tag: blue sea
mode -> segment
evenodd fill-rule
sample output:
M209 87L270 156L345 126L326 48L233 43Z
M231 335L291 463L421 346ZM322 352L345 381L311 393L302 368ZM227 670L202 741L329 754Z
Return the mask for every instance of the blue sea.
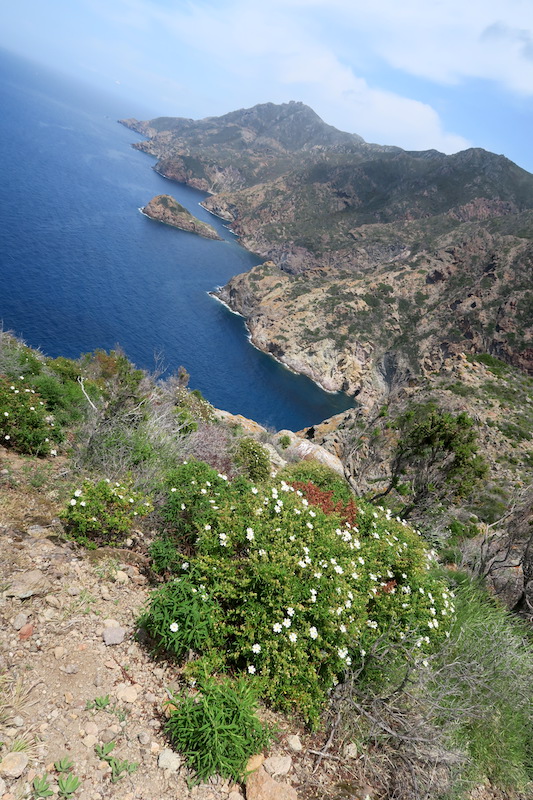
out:
M204 194L159 176L153 169L154 159L130 147L140 137L116 122L135 113L35 65L0 51L0 194L2 213L0 228L0 324L49 356L74 357L97 348L110 349L119 345L137 366L151 370L160 359L170 374L182 364L190 374L190 387L199 389L214 406L249 417L271 428L296 430L318 422L354 404L344 394L327 394L306 377L294 374L249 344L244 321L208 295L209 291L261 261L243 248L221 222L199 206ZM163 225L143 216L138 209L160 193L169 193L194 214L214 226L225 241L211 241Z

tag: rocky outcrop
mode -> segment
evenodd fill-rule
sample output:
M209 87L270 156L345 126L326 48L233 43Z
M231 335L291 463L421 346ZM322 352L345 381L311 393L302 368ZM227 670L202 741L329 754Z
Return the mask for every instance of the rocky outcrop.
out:
M144 214L156 220L185 231L194 233L206 238L220 240L221 238L211 226L197 219L186 209L178 203L175 199L168 195L160 195L153 198L142 210Z

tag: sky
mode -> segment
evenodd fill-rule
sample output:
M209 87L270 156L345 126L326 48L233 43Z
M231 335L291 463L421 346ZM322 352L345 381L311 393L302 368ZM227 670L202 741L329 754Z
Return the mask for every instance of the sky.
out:
M266 102L302 101L312 107L325 122L379 144L392 144L411 150L436 149L449 154L473 146L501 153L533 173L533 0L256 0L19 0L3 3L0 46L113 95L122 111L133 117L178 116L199 119Z

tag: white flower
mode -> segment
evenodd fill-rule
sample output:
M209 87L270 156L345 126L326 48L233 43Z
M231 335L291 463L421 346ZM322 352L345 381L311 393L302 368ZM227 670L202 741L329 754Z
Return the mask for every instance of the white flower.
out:
M185 510L186 507L184 503L182 503L181 506L181 510Z
M309 635L312 639L316 639L318 636L318 632L316 628L317 627L312 626L309 630Z
M171 487L171 492L176 492L177 490L174 486L172 489Z
M84 507L86 506L86 502L85 501L81 501L80 504L83 508Z
M273 631L274 633L278 633L281 632L282 628L282 625L279 623L275 623L273 626Z
M4 412L4 416L7 417L9 416L9 413L8 412Z
M254 533L252 529L248 527L246 535L247 540L251 541L254 540Z
M335 572L342 575L344 571L343 572L343 568L337 565L334 568Z
M248 673L251 674L255 674L256 670L255 666L251 665L249 665L248 668Z
M253 653L257 654L261 652L261 645L257 643L255 643L251 648Z
M295 643L297 640L297 635L295 632L291 632L290 634L289 632L289 640L293 643Z
M282 624L283 624L284 627L288 628L291 626L292 622L292 620L288 617L284 619Z
M204 527L204 528L206 531L210 531L211 529L211 525L207 524Z
M183 562L182 565L181 564L183 570L187 570L189 567L189 563L187 562Z
M255 495L259 494L258 493L258 489L256 487L252 487L251 490L251 492Z
M7 435L3 438L6 440L10 440L10 435Z
M71 506L75 506L77 502L74 498L70 500L70 504Z
M260 549L258 552L258 553L260 556L264 556L266 555L266 551L264 549Z
M51 449L50 451L50 455L55 456L57 456L57 450L55 449Z
M178 631L179 628L178 623L174 622L170 624L170 631L174 633Z
M378 623L376 621L372 620L367 620L367 626L373 629L375 629L378 627Z
M75 498L76 497L80 497L82 495L82 491L81 489L77 489L74 493Z
M346 626L343 624L342 623L339 627L339 629L342 633L346 633L347 631Z
M306 524L309 529L313 529L313 524L309 522L307 523Z
M287 613L289 617L292 617L294 614L295 613L293 608L292 607L288 607L290 608L287 608Z

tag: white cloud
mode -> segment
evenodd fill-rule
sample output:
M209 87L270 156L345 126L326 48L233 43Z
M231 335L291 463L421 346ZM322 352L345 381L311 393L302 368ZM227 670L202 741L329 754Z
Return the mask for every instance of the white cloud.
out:
M265 96L274 101L297 99L308 103L329 123L357 133L371 141L393 143L409 149L434 148L453 153L470 145L465 138L444 130L438 114L430 105L394 92L370 86L366 80L357 74L349 63L340 59L316 25L312 12L319 11L324 3L275 0L269 5L251 0L233 0L214 6L198 1L188 5L185 10L165 10L150 3L145 5L146 11L177 38L196 45L218 69L227 69L243 87L256 87L257 97ZM338 8L353 18L353 7L337 3Z

